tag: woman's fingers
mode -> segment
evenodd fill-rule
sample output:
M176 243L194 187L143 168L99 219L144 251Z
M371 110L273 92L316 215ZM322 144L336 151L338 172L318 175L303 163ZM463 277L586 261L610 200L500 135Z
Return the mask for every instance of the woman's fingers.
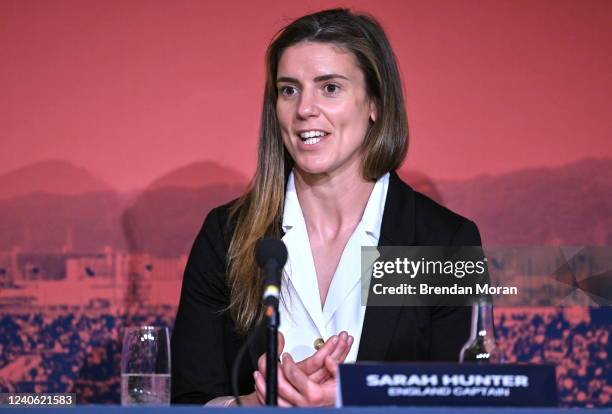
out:
M282 355L284 348L285 342L284 335L280 332L278 332L277 340L278 342L278 356Z
M279 364L277 374L279 405L281 405L281 400L284 402L285 406L290 407L303 402L303 399L296 390L286 378L283 372L281 363ZM258 370L254 374L256 389L263 399L265 405L265 386L266 364L266 354L262 354L258 360L257 367L258 365ZM321 363L324 364L324 359Z
M341 353L339 357L335 358L334 358L336 362L341 363L343 363L348 355L351 349L354 342L354 337L352 336L348 336L347 343L347 345L343 353Z
M337 363L342 363L346 358L354 342L354 338L343 330L339 335L335 335L329 338L322 347L311 356L296 364L301 371L308 376L309 380L317 384L322 384L332 377L326 365L326 359L330 357ZM258 360L257 369L265 378L266 366L266 355L262 354ZM279 352L280 354L284 347L284 337L280 332L278 338ZM292 387L285 390L288 395L294 395L296 389Z
M335 335L326 341L324 345L311 356L305 359L297 364L302 370L306 375L311 375L324 366L324 360L326 356L331 354L337 347L339 342L339 337Z
M298 367L289 354L285 354L283 357L283 372L288 380L295 389L299 395L299 397L295 403L299 406L321 406L324 402L324 392L320 385L310 380L306 374Z
M339 345L335 351L329 356L337 363L343 363L348 355L354 342L354 338L350 335L346 341L346 346ZM325 360L323 366L313 374L309 376L311 380L320 384L321 384L328 380L332 377L329 371L325 365ZM328 356L324 357L327 358Z
M281 363L278 365L277 377L279 404L280 406L282 401L283 405L288 407L303 403L303 399L300 394L291 384L286 378L283 372ZM254 374L260 378L255 377L257 390L261 395L264 400L265 405L265 386L266 364L266 354L262 354L258 360L258 371ZM324 360L322 362L324 365Z
M259 372L255 370L254 374L256 393L257 397L261 405L266 405L266 390L265 377ZM279 392L277 396L277 402L279 407L293 407L293 404L289 403L286 399L282 397L281 387L279 383Z
M286 377L283 370L282 365L280 365L278 373L278 392L279 398L282 398L288 402L291 406L295 406L303 404L304 399Z
M330 378L330 375L325 367L325 365L318 370L314 373L309 376L310 380L316 383L321 383L325 381Z
M336 378L338 369L338 364L333 358L329 357L327 357L325 361L325 365L327 369L330 373L334 379Z
M259 357L257 365L258 371L264 375L265 377L266 369L266 354L264 353Z
M351 338L347 332L343 331L339 336L340 339L338 345L334 351L329 355L337 361L339 361L342 355L348 354L350 350L350 346L347 341Z
M341 332L335 349L334 349L330 355L336 362L341 363L345 360L354 342L354 338L345 332ZM331 377L329 372L325 366L325 358L329 355L323 354L318 356L322 359L320 368L308 377L315 382L320 384L326 381Z
M317 382L323 381L329 376L324 367L324 360L329 355L336 355L336 358L346 352L348 334L343 331L337 336L332 336L324 345L310 357L299 363L298 364L306 374L310 376L312 381Z
M256 395L258 400L261 405L265 405L265 382L262 375L257 371L255 371L254 374L255 387Z

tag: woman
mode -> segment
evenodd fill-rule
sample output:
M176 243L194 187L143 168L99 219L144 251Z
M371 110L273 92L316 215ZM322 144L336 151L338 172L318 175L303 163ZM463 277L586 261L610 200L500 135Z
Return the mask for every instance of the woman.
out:
M477 226L411 189L394 173L405 157L408 142L407 124L400 76L391 47L380 25L373 18L337 8L301 17L282 30L267 49L267 76L261 125L257 171L248 191L240 199L210 212L195 242L186 269L172 341L173 375L172 387L173 403L203 403L230 393L230 370L239 347L261 319L261 278L254 260L254 246L262 237L282 237L290 253L284 272L280 311L283 355L279 371L279 404L289 406L333 405L337 363L364 360L455 360L469 332L469 310L462 308L361 307L359 283L360 247L382 245L480 245ZM265 392L263 355L264 344L255 342L242 365L239 383L245 404L262 404Z

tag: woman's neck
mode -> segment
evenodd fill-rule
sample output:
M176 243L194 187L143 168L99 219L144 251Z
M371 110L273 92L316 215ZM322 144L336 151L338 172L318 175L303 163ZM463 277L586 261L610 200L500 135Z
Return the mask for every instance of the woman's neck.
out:
M307 227L310 235L325 240L332 240L343 234L352 233L361 219L370 195L376 183L365 180L360 173L345 171L335 174L315 175L294 169L294 178L297 194Z

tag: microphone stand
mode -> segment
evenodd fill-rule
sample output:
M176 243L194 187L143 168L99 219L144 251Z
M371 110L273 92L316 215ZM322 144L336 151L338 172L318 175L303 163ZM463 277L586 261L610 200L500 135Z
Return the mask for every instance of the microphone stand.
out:
M257 243L255 254L255 258L258 265L262 268L263 280L263 300L266 323L267 337L266 372L266 406L278 406L278 382L277 378L278 366L278 328L280 323L279 310L279 301L282 271L283 267L287 261L288 253L286 247L282 241L277 239L265 239Z
M278 386L277 382L278 356L278 328L279 324L278 301L269 301L274 303L268 303L265 312L267 332L267 344L266 367L266 406L278 406L277 393Z

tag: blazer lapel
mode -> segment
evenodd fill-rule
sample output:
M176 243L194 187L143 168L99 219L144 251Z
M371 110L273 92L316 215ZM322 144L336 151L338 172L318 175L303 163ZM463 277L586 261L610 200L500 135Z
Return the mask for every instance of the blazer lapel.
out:
M413 245L415 241L415 208L414 192L409 186L402 182L395 172L391 172L381 228L379 246L400 245ZM380 307L369 306L366 310L357 358L358 361L380 361L384 359L402 310L400 306Z

